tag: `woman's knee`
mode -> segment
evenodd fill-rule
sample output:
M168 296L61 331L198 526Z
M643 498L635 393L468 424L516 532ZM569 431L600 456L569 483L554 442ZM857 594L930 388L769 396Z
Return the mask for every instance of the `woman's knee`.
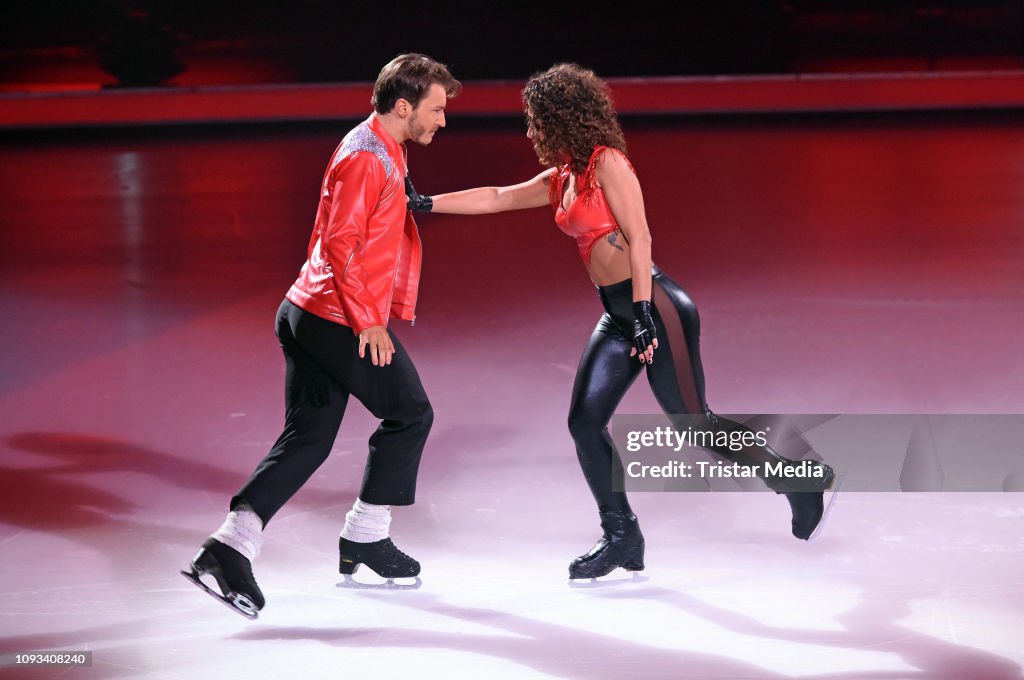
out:
M570 409L567 422L570 433L575 441L581 441L599 434L607 427L607 419L594 409L588 408L581 403Z

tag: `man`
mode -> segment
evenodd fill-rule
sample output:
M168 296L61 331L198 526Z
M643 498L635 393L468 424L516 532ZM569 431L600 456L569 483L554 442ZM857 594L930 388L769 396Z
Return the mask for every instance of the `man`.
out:
M420 564L396 548L388 536L391 505L412 505L419 462L432 421L433 413L412 361L388 326L390 318L414 321L421 253L417 227L407 207L404 186L407 174L404 143L409 140L426 145L445 122L445 102L462 88L443 65L421 54L403 54L382 68L371 99L375 112L347 134L331 158L321 186L320 200L306 261L277 314L277 333L286 361L286 422L281 436L241 490L232 499L226 521L204 544L184 576L246 617L255 618L266 602L252 574L251 564L260 551L263 527L329 456L350 394L383 422L369 440L369 455L361 489L339 537L340 572L349 575L362 563L385 578L417 576ZM208 574L217 580L221 595L202 583L199 577Z

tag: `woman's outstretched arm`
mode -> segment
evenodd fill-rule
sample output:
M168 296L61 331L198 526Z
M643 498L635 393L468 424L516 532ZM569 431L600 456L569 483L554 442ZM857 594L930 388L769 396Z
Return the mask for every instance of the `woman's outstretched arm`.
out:
M456 214L484 214L512 210L540 207L548 203L549 185L554 169L547 169L528 181L515 185L500 187L481 187L431 196L432 206L429 212ZM416 202L410 196L410 207Z

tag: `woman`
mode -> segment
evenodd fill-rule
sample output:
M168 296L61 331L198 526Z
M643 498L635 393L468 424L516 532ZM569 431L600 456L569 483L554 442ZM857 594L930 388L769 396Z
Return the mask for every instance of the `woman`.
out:
M712 414L705 401L703 372L699 352L699 320L696 307L683 290L651 263L651 237L646 220L640 184L626 155L626 147L607 85L591 71L574 64L560 64L530 78L523 92L528 131L539 159L548 169L526 182L508 187L484 187L430 197L418 195L407 180L410 209L461 214L479 214L552 205L559 228L576 239L579 251L605 309L583 353L575 380L568 422L583 472L598 505L603 534L595 547L569 564L570 579L604 576L620 565L628 570L643 570L644 540L625 493L612 490L616 453L606 427L618 403L643 368L660 407L668 414L702 414L703 428L720 432L745 431L744 426ZM830 467L815 462L820 477L811 483L811 491L783 491L777 480L765 479L768 486L786 495L792 508L792 531L797 538L809 539L823 514L823 491L830 487L835 476ZM767 447L752 445L735 452L726 447L711 449L727 460L764 469L764 462L796 465Z

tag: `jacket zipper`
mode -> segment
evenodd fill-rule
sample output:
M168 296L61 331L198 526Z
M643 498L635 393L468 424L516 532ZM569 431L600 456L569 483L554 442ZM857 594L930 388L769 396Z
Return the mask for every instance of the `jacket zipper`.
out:
M412 312L412 318L410 324L414 328L416 320L416 306L418 303L418 293L416 299L413 305ZM420 268L419 275L417 279L417 293L418 291L419 283L422 279L423 258L422 255L422 244L421 249ZM417 239L418 237L418 227L416 227Z
M403 153L403 162L405 173L405 177L408 177L409 172L408 167L407 154L408 156L407 148L403 143L402 147ZM418 294L417 296L416 302L414 302L412 310L412 317L410 323L411 328L415 326L416 318L415 310L418 303ZM418 289L418 285L421 278L422 270L422 247L421 247L420 270L420 276L417 280L417 291ZM417 229L417 238L418 236L418 227ZM396 275L396 281L397 279L397 273Z
M401 246L401 242L400 240L396 259L395 268L392 285L387 304L385 322L385 327L389 321L391 304L393 299L394 291L401 262L401 255L402 251Z
M341 281L344 281L345 276L355 254L361 246L361 242L358 238L357 241L356 247L353 251L349 256L347 260L346 264L341 275Z

